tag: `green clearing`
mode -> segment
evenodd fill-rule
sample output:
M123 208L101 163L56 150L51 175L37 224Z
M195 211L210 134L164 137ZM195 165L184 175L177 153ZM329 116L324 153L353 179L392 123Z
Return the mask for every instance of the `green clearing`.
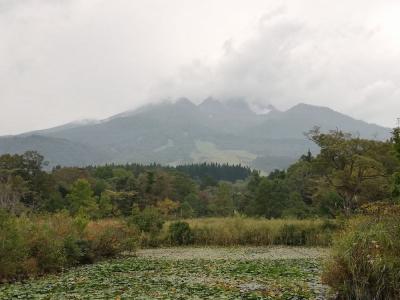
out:
M209 162L213 162L217 161L232 164L243 164L250 165L251 162L257 158L257 155L243 150L234 150L220 149L213 143L205 141L195 140L196 150L190 154L191 159L196 163Z
M42 278L21 283L9 284L0 286L0 299L324 299L326 294L326 288L319 283L321 261L325 254L325 250L316 248L260 247L241 247L239 248L176 248L140 250L136 256L105 261L97 264L79 267L57 275L50 275Z

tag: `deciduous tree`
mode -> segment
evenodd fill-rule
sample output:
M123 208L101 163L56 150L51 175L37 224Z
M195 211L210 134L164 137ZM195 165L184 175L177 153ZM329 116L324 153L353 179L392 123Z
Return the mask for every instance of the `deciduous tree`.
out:
M333 188L343 199L343 212L348 215L356 208L367 200L363 194L363 186L370 185L376 180L381 181L388 181L384 166L376 157L376 149L380 149L382 142L372 141L354 137L350 134L339 131L332 131L328 133L321 133L318 127L309 132L310 139L316 143L320 148L320 153L313 161L314 170L316 175L320 176L319 185L321 187L328 185L329 188Z

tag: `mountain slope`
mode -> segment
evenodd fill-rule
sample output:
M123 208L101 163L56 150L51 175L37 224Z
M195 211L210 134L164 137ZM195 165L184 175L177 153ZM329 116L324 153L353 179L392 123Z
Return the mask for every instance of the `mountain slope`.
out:
M37 135L29 135L27 136L14 136L0 137L0 154L11 153L16 153L20 154L26 151L33 150L37 151L43 155L50 166L60 165L69 166L82 166L94 163L106 163L110 158L107 154L97 150L87 145L72 142L68 140Z
M390 135L388 129L374 124L370 124L363 121L357 120L326 107L313 106L311 105L301 103L280 114L274 114L257 127L250 129L271 138L299 138L301 134L308 131L315 126L321 127L323 131L339 129L343 131L352 133L361 137L371 139L387 139Z
M21 136L0 138L0 153L9 152L19 152L30 149L39 150L52 164L77 165L93 163L116 162L120 163L131 162L173 164L210 161L219 162L240 163L267 171L276 168L286 167L309 149L313 151L318 150L303 134L315 126L321 126L322 130L339 129L357 134L366 138L387 139L391 133L389 129L357 120L327 108L300 104L286 111L271 109L269 113L256 113L243 100L237 99L222 103L210 97L197 106L184 97L174 103L164 103L149 105L134 111L126 112L102 121L79 124L75 123L33 133L27 133Z

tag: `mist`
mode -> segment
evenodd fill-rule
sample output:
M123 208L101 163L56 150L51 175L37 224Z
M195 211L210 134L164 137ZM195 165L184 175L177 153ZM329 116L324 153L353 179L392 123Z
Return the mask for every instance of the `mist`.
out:
M271 104L282 110L301 102L330 107L357 118L387 126L393 126L400 110L400 41L399 24L400 5L394 1L318 1L252 1L251 5L244 1L172 1L166 2L153 0L142 3L124 0L110 1L76 1L25 0L21 1L0 0L0 105L0 135L11 134L53 126L83 118L101 119L149 103L186 96L197 103L210 96L226 101L231 98L241 97L252 103L266 105Z

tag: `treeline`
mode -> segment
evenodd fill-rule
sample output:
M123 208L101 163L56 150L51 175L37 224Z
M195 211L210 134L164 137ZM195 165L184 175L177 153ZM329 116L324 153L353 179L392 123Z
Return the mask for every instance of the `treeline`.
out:
M172 171L175 170L187 174L198 183L202 184L203 186L212 185L216 185L220 181L227 181L234 182L238 180L245 180L250 176L252 169L246 166L224 163L225 164L203 162L205 163L196 163L173 166L165 166L155 163L145 165L137 163L129 163L124 165L116 164L106 164L106 169L102 170L110 175L112 168L124 168L132 172L137 175L145 171L161 169ZM61 168L61 165L54 168L57 169ZM97 167L89 166L89 169ZM104 176L108 176L105 173Z
M177 166L176 169L191 176L191 177L199 182L204 186L211 185L217 185L218 181L227 181L234 182L238 180L244 180L248 178L251 174L251 169L240 164L236 165L213 163L202 163L200 164L190 164Z
M27 211L46 212L55 212L68 209L73 216L79 212L87 214L93 218L131 215L133 206L143 208L149 206L156 206L165 212L188 216L212 214L207 208L208 198L214 195L219 188L219 181L223 178L227 180L226 185L233 185L229 181L246 179L251 172L249 168L243 166L214 164L188 165L175 167L167 167L156 164L147 165L135 164L95 166L89 166L84 168L66 167L55 167L50 173L43 171L44 159L38 152L30 151L20 155L6 155L0 156L0 207L14 214L20 214ZM208 189L204 196L200 191Z
M277 170L266 176L239 165L235 166L212 164L189 165L176 167L165 167L155 164L147 166L137 164L93 166L83 168L65 167L56 167L50 172L45 172L42 168L44 164L43 156L35 152L27 152L21 155L0 155L0 208L17 215L27 211L42 212L68 211L72 215L86 215L93 219L131 215L134 209L142 210L147 207L155 208L167 218L182 218L212 216L227 216L238 214L271 218L291 217L300 219L319 216L334 217L341 214L350 215L360 209L364 204L380 201L392 203L398 201L400 181L397 173L400 168L394 149L394 140L383 142L361 139L339 131L322 133L317 129L309 132L309 138L319 146L322 151L317 156L307 153L286 170Z

